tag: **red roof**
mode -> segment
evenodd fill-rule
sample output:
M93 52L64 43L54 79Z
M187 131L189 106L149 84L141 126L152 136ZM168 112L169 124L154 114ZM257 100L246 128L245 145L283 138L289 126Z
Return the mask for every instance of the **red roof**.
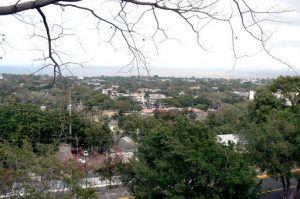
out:
M145 113L153 113L154 111L154 109L143 109L142 112Z

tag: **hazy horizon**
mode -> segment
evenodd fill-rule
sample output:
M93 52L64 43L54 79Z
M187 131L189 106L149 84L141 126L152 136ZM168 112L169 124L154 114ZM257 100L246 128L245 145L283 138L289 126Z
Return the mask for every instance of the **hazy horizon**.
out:
M247 30L241 26L238 10L233 11L234 2L216 1L218 5L213 12L219 11L218 15L226 17L229 13L233 12L231 21L233 29L229 27L227 21L213 20L206 24L206 19L194 23L194 27L199 31L199 42L195 33L184 20L173 12L161 12L158 17L160 28L164 30L169 39L165 38L164 34L156 34L157 28L156 19L147 15L136 28L135 46L140 52L143 58L133 63L133 55L123 37L114 33L112 27L103 25L98 32L93 21L93 16L87 16L85 11L80 12L63 11L47 6L43 8L48 17L50 27L55 24L61 24L61 28L65 30L66 37L60 37L53 42L54 51L59 53L60 64L66 63L75 65L83 63L85 69L72 68L72 73L82 76L117 75L127 76L137 74L136 67L130 74L124 70L120 70L122 65L128 64L132 66L143 65L152 66L151 75L187 77L193 76L198 77L223 77L227 78L250 77L276 77L280 75L295 75L287 68L292 67L300 74L300 25L299 21L300 11L300 2L292 0L273 0L265 2L252 0L251 4L255 9L260 11L274 9L293 10L293 12L284 12L272 17L270 23L262 24L266 36L271 36L264 45L266 52L262 46L261 42L251 36ZM45 34L43 25L38 17L35 17L35 12L25 12L24 16L29 22L23 23L14 16L8 15L1 20L1 34L5 35L5 41L7 45L1 45L0 52L0 72L10 73L29 74L37 70L39 66L52 64L50 59L44 59L48 52L48 41L43 38ZM88 5L81 1L82 5L93 8L105 19L110 19L114 23L119 24L119 22L110 17L119 13L119 8L113 5L100 7L96 5ZM127 17L128 22L135 23L136 15ZM60 32L59 28L51 30L52 38ZM0 0L4 4L11 5L10 1ZM45 69L44 73L51 74L51 69ZM137 14L144 9L136 7ZM141 75L147 74L143 69ZM71 72L63 72L70 76ZM233 34L235 38L233 43L232 39ZM235 69L231 72L233 65ZM281 21L286 23L276 23ZM114 35L113 40L110 35Z
M289 75L293 76L298 74L286 68L284 69L270 70L262 68L263 69L246 69L236 68L230 71L228 70L221 70L213 68L205 68L201 67L197 68L187 68L165 67L157 67L149 69L150 76L157 75L161 77L196 77L201 78L205 77L212 78L275 78L281 75L285 76ZM88 67L74 67L67 69L63 69L62 71L65 76L86 76L90 77L95 76L129 76L138 75L138 70L135 68L133 69L114 66L90 66ZM39 67L27 66L0 66L0 73L15 74L25 74L46 75L52 75L52 69L48 68L38 71ZM145 69L140 69L140 76L147 76L148 74Z

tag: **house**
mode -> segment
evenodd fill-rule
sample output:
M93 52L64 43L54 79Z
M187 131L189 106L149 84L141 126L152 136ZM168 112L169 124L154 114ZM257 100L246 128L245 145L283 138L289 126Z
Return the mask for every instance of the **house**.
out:
M217 135L218 141L218 142L227 146L228 145L231 143L233 144L237 144L239 141L239 137L237 135L231 134L223 134L221 135Z
M127 93L116 93L116 96L119 97L130 97L131 95Z
M192 86L188 88L191 90L199 90L200 88L199 84L198 86Z
M145 93L143 92L138 92L134 93L131 93L131 95L132 99L143 104L147 103L147 99L145 97Z
M293 102L295 99L299 94L298 92L290 92L286 95L288 95L288 97L285 97L285 99L284 96L281 92L276 92L278 93L273 93L274 96L278 99L284 99L285 103L286 106L292 106L296 104L293 104Z
M57 157L59 161L59 162L63 162L67 161L74 158L73 157L73 156L71 152L71 146L68 144L60 144L59 148L58 146L59 149L56 155L57 155Z
M196 80L192 79L184 79L183 81L190 83L196 83Z
M249 94L249 100L254 100L255 95L255 91L250 91Z
M40 108L41 111L44 111L48 108L44 105L41 105Z
M119 131L118 121L116 120L111 120L109 123L109 127L112 132L115 133Z
M137 145L130 137L126 136L125 136L121 138L120 138L117 143L116 146L117 149L122 151L123 152L135 152L137 149Z
M204 120L207 116L208 115L207 112L204 111L196 108L191 108L190 111L196 115L196 120Z
M105 110L102 112L102 116L106 116L110 118L117 114L117 111L115 110Z
M157 100L161 99L165 99L167 97L163 94L151 93L153 94L149 94L149 96L148 101L150 105L154 105Z
M106 155L106 160L108 160L115 164L120 163L130 163L130 162L134 157L134 152L138 151L137 150L137 145L130 137L124 136L117 140L116 143L116 148L111 148L107 154ZM109 159L110 157L110 161Z
M151 93L153 94L149 94L149 99L156 100L160 99L164 99L167 97L163 94Z
M150 108L152 109L143 109L142 111L142 115L147 116L154 116L154 112L155 108Z
M110 96L111 95L113 91L112 88L107 88L109 89L102 89L102 94L105 94Z
M115 151L117 152L108 153L106 157L106 159L111 158L112 163L120 163L120 162L124 164L125 163L130 163L130 162L134 157L134 153L132 152L121 152Z
M180 96L185 95L185 92L183 91L181 91L177 94Z

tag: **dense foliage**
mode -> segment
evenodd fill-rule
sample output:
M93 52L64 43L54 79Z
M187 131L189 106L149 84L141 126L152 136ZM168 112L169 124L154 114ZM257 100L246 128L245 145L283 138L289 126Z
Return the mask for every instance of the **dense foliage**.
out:
M139 151L137 159L124 177L128 180L128 184L135 195L139 198L256 198L255 183L255 171L250 162L244 153L239 153L233 145L225 146L218 143L215 134L211 132L202 123L192 123L185 119L179 119L174 127L162 124L152 129L152 131L141 139L138 151Z
M300 95L300 77L280 77L269 86L259 91L254 101L249 108L249 113L243 119L241 123L241 133L245 140L245 145L250 155L256 163L257 167L262 171L266 171L270 175L275 178L280 180L283 188L284 198L296 198L296 194L300 188L300 179L298 175L292 172L292 169L297 168L300 163L299 155L300 143ZM296 177L298 181L297 189L291 192L291 178Z
M37 106L24 104L7 104L0 106L0 139L16 144L19 146L22 145L22 141L25 139L29 140L33 144L39 143L52 144L58 144L64 141L69 140L75 144L76 144L76 140L70 138L77 138L79 142L79 145L92 146L108 145L112 140L108 127L90 121L80 117L76 114L73 114L71 119L66 111L53 110L43 111ZM72 127L72 135L69 134L69 125L71 121Z
M64 142L71 142L74 147L83 147L93 151L113 146L114 141L126 135L134 139L138 147L136 156L130 164L121 165L121 161L111 161L106 157L104 164L97 167L103 178L111 179L123 173L122 179L137 198L257 198L257 183L255 179L258 171L267 172L270 177L281 181L285 199L295 198L297 192L300 188L300 177L292 170L299 167L300 133L300 77L280 77L267 86L262 87L250 82L238 80L183 78L162 78L156 77L152 79L131 77L116 77L86 78L82 80L72 79L71 100L62 85L50 88L47 77L5 75L5 79L0 82L0 112L0 182L1 193L11 192L13 187L28 181L28 191L32 189L32 194L38 194L33 185L32 174L43 176L46 190L48 180L64 179L71 185L78 196L94 192L90 190L82 191L75 180L63 177L73 177L78 180L82 178L81 174L76 175L74 163L59 165L55 159L54 154L58 144ZM135 92L141 93L140 87L145 89L145 97L152 93L159 93L168 96L154 103L153 116L143 115L138 111L146 107L130 97L119 97L102 94L101 89L113 87L124 94ZM240 140L238 145L220 145L216 136L220 134L237 134ZM195 115L187 107L197 108L207 111L208 117L202 123L196 122ZM254 101L245 101L248 90L258 88ZM297 179L297 189L291 190L291 178ZM168 112L158 107L181 107L182 109L171 108ZM72 115L70 118L68 110L70 101L72 101ZM113 136L109 130L117 124L117 130ZM39 108L44 103L48 107L44 110ZM259 81L264 84L268 81ZM37 195L38 198L46 195Z
M77 198L95 198L94 190L89 189L84 191L79 185L80 182L84 174L76 167L76 163L70 160L62 165L57 161L55 150L51 145L47 145L39 144L34 151L30 143L24 140L22 146L18 147L5 142L0 144L0 194L1 198L5 196L7 198L74 198L77 194ZM68 188L69 192L59 191L54 191L58 189L65 190Z

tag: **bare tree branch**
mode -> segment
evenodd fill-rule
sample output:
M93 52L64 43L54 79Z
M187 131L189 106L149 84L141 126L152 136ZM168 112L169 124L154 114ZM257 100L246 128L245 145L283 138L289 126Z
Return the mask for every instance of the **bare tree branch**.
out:
M12 15L20 21L33 27L33 33L31 37L41 38L46 40L47 44L47 54L43 52L43 56L40 61L44 60L42 68L46 66L52 66L54 76L61 75L61 67L76 63L63 60L68 53L59 49L59 42L67 36L71 36L75 37L82 48L80 40L75 33L67 31L67 27L63 24L53 23L47 20L47 16L41 8L51 5L57 6L63 14L68 8L88 13L89 17L97 21L95 28L100 36L100 25L106 25L111 28L107 41L115 50L117 48L114 42L116 38L120 37L127 48L131 57L128 65L130 69L137 68L138 72L142 68L148 72L148 58L143 50L145 46L145 40L151 41L158 54L158 47L156 42L160 39L163 41L170 39L168 32L161 20L160 13L170 13L188 25L190 29L195 35L195 39L200 47L204 50L208 50L203 46L200 34L211 22L216 21L221 23L228 24L231 36L231 42L234 60L233 69L234 69L238 59L249 55L240 55L237 44L237 38L234 26L236 26L235 20L237 15L244 31L256 41L260 43L262 48L267 54L271 58L295 71L292 66L286 61L274 55L267 47L267 43L273 35L264 28L265 23L276 23L280 22L273 16L291 11L286 9L282 9L278 6L272 6L264 11L252 8L247 0L230 0L226 2L233 6L226 11L222 10L223 1L217 0L125 0L107 1L119 5L111 15L113 17L105 16L95 8L89 5L90 0L34 0L24 1L16 0L16 2L7 6L0 6L0 15ZM42 18L43 28L46 34L41 33L40 27L35 20L28 21L23 16L21 12L32 9L36 9ZM153 30L151 33L144 33L138 29L145 18L152 20ZM5 51L3 47L5 38L0 35L0 46L4 55Z
M237 0L233 0L236 5L237 8L239 13L242 25L243 26L245 31L247 31L250 35L261 43L262 48L266 54L270 56L273 59L282 64L286 66L290 69L296 74L298 75L297 71L296 71L292 65L291 65L286 61L272 54L270 50L266 48L266 42L271 38L272 34L268 35L266 33L263 28L260 24L261 22L266 21L277 22L277 21L270 19L267 18L263 19L257 19L256 14L272 14L277 13L275 14L282 13L290 11L288 10L273 11L269 10L264 12L260 11L256 11L251 8L247 3L245 0L242 0L242 2L247 9L247 10L243 11L240 4ZM250 21L251 21L250 25L246 25L245 20L245 15L246 13L250 14ZM249 29L253 26L258 30L258 34L256 35L255 36L254 32ZM234 55L236 58L235 49L234 51ZM233 43L233 48L234 46L234 41ZM231 28L232 30L232 25Z
M77 2L82 0L34 0L32 1L24 2L22 3L18 3L21 1L17 1L15 4L7 6L0 6L0 15L10 15L18 13L24 11L32 9L40 8L46 6L62 1L67 2Z
M61 74L61 70L59 66L60 66L56 60L53 56L52 47L52 41L50 31L45 14L43 12L41 9L41 8L38 7L37 10L41 16L43 21L43 23L45 27L47 36L48 48L48 54L49 60L50 58L54 65L54 79L56 76L57 71L60 76ZM55 82L55 79L54 80Z

